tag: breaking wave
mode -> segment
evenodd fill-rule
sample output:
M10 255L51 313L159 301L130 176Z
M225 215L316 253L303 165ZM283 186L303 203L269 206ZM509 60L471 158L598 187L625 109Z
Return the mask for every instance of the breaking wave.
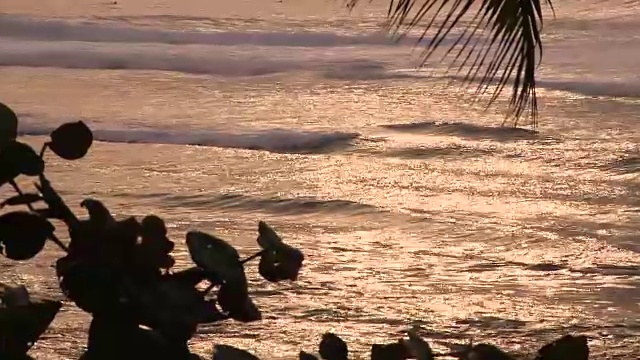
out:
M354 140L359 137L359 133L332 131L307 131L283 129L273 129L249 131L240 133L214 130L204 130L182 131L167 129L135 128L133 129L93 129L94 139L98 141L116 143L170 144L191 145L259 150L281 153L318 153L325 152L351 145ZM24 120L18 133L23 136L47 136L55 127L41 126L30 124L24 125Z

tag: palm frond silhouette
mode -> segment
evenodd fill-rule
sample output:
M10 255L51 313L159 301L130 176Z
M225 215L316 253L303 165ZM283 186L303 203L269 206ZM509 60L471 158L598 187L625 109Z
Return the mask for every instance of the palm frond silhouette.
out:
M475 96L491 93L488 105L492 105L510 82L512 87L508 108L508 116L514 118L514 126L518 125L518 121L528 110L532 118L533 125L537 126L538 112L538 105L536 93L536 68L542 55L541 31L543 22L542 7L545 4L555 13L551 0L389 0L388 15L389 21L387 26L395 36L401 37L418 28L423 30L418 42L426 41L426 45L421 55L421 65L425 64L457 26L462 30L447 50L442 60L449 55L455 55L449 69L457 67L456 74L466 69L466 74L462 78L464 85L477 84ZM347 7L352 8L363 0L347 0ZM429 32L436 32L427 42Z

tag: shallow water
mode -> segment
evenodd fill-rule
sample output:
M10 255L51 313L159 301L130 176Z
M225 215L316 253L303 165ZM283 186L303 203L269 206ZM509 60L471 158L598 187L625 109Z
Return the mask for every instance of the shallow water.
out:
M346 339L357 356L367 353L370 343L394 339L412 324L420 324L433 344L487 340L523 354L561 333L587 333L598 358L635 359L640 351L638 314L640 244L635 238L640 208L638 133L640 82L636 73L638 13L628 1L606 1L568 1L556 5L558 17L545 22L545 52L540 74L541 112L539 134L494 128L503 120L500 104L485 111L438 74L442 66L433 62L425 71L413 71L417 59L410 40L393 46L378 30L384 19L379 1L350 15L336 1L237 1L223 5L200 1L122 0L115 5L101 1L47 1L3 0L0 28L1 99L21 115L21 132L29 143L40 144L51 129L66 120L82 119L94 127L98 141L87 158L74 163L51 158L47 173L71 205L88 196L103 200L118 216L156 214L165 218L177 247L178 267L189 266L183 234L190 228L216 233L249 255L256 247L257 220L263 219L308 253L304 273L296 284L267 284L249 267L256 301L266 320L247 325L232 322L202 327L191 347L200 354L210 354L213 343L233 344L270 359L297 355L299 349L314 350L323 331L334 331ZM50 330L31 352L38 359L76 359L85 344L86 316L68 302ZM2 281L26 282L33 291L59 295L51 266L58 253L52 246L34 262L18 263L0 259Z

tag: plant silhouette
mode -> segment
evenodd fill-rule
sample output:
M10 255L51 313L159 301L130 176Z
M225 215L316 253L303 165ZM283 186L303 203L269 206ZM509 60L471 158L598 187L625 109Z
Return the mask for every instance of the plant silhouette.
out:
M43 250L48 239L66 252L54 265L62 294L92 316L88 340L88 348L82 359L187 359L195 357L188 349L187 342L195 333L198 325L232 319L243 322L261 320L261 312L250 297L244 267L247 262L260 257L259 272L267 281L297 280L304 258L301 251L283 242L274 229L262 221L258 224L258 252L242 260L237 250L224 240L200 231L191 231L186 234L186 244L195 265L185 270L173 271L174 261L171 253L175 245L167 236L167 229L161 217L151 214L139 221L134 217L117 220L103 203L95 199L84 199L80 205L87 210L88 218L79 220L45 176L45 156L48 150L63 159L72 161L84 158L93 143L93 133L83 121L66 123L55 129L39 152L17 140L18 116L7 106L0 102L0 186L11 186L17 194L0 203L0 207L9 210L0 216L0 252L10 260L23 261L32 259ZM61 306L60 301L32 299L25 288L2 285L0 289L0 359L25 358L27 352L51 323ZM35 192L24 192L16 182L18 176L36 177ZM67 229L69 241L66 245L56 235L52 220L60 221ZM198 284L209 284L203 291Z
M433 360L440 357L453 358L461 360L513 360L517 359L493 345L483 344L454 345L458 350L445 353L439 353L433 352L430 346L418 333L418 328L413 328L407 331L408 339L398 339L396 343L382 344L372 344L371 349L370 360L405 360L409 359L426 360ZM539 351L535 360L588 360L589 350L586 337L567 335L543 346ZM348 360L348 347L345 341L335 334L325 332L322 336L318 349L319 356L303 351L299 352L298 360Z

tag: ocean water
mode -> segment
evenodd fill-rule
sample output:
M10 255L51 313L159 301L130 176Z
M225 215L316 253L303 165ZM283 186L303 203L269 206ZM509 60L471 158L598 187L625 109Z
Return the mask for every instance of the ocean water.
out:
M421 325L425 337L439 350L444 344L487 341L519 353L530 353L546 341L565 333L586 333L597 359L636 359L640 351L639 301L640 243L636 236L640 221L639 151L640 77L637 68L640 45L640 9L633 1L557 0L555 20L547 10L544 34L545 51L539 74L540 116L539 134L501 129L505 98L484 112L483 103L473 103L466 90L441 75L444 65L432 60L419 72L413 37L394 44L383 33L385 1L365 2L351 15L339 0L241 0L229 2L194 0L49 0L1 0L0 11L0 100L19 112L23 140L37 145L61 122L82 119L94 128L97 141L87 158L73 163L51 158L47 171L53 183L76 209L85 196L102 200L119 217L154 213L167 219L179 268L190 265L183 234L191 228L211 232L231 241L244 255L256 250L257 220L265 220L308 255L304 271L297 284L268 284L256 275L256 264L248 267L254 299L263 312L264 321L251 324L231 322L201 328L191 345L194 351L207 356L215 343L239 346L266 358L294 358L299 350L315 351L322 332L333 331L348 341L355 358L364 357L372 342L393 341L411 325ZM75 359L83 350L88 317L68 302L32 353L38 359ZM0 258L0 280L26 283L32 291L60 297L51 264L61 253L50 245L34 262L16 263Z

